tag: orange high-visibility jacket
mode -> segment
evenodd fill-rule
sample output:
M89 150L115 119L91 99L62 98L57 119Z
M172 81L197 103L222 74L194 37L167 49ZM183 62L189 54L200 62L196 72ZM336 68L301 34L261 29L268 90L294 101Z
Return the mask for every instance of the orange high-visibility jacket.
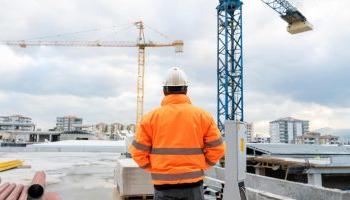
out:
M137 129L134 141L130 146L129 150L133 158L140 167L150 172L153 184L159 185L166 184L170 184L191 183L203 180L204 176L203 170L207 169L211 166L215 165L224 154L225 148L221 135L211 115L203 110L192 105L190 100L186 95L178 94L172 94L165 97L162 102L162 106L144 116Z

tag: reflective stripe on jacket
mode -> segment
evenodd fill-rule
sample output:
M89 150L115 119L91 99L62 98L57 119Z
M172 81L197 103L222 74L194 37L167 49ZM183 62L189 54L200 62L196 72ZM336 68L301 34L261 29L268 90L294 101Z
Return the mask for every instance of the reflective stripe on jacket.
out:
M137 129L134 141L130 146L129 150L133 158L141 168L151 172L152 182L157 185L164 184L173 184L197 182L204 178L204 171L211 166L215 165L224 154L225 149L221 135L211 115L203 110L192 105L190 99L185 95L177 94L164 97L161 107L145 115L142 120Z

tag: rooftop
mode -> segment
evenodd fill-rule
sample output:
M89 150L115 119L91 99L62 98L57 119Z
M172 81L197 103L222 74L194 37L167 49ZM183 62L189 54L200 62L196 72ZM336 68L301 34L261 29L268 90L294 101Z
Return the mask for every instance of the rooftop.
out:
M30 152L109 152L120 153L125 152L125 141L121 141L99 140L66 140L64 141L52 142L35 144L31 145L28 145L25 151Z
M350 155L350 147L348 146L323 145L318 145L296 144L274 144L254 143L250 143L246 145L248 150L256 151L262 154L273 155Z
M346 157L342 156L341 159L346 162L337 162L337 160L334 161L333 159L329 158L297 158L285 157L263 156L258 156L256 157L252 156L248 156L247 159L249 161L254 161L276 165L283 165L291 167L298 167L319 168L345 168L345 167L349 168L350 166L350 161L346 155Z
M4 116L0 116L0 118L6 118L15 117L20 118L30 119L32 118L28 117L22 115L16 114L14 115Z
M270 123L283 121L287 121L300 122L304 122L309 120L304 120L296 119L291 117L287 117L285 118L281 118L270 122Z

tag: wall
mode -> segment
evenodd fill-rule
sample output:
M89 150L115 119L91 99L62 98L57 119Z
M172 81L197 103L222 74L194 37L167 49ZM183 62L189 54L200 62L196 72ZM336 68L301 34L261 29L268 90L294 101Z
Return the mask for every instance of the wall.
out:
M334 189L329 189L317 187L306 184L299 183L293 182L262 176L250 174L247 174L247 178L246 183L247 187L252 188L266 192L271 192L271 193L296 199L301 200L350 200L350 192L346 192Z

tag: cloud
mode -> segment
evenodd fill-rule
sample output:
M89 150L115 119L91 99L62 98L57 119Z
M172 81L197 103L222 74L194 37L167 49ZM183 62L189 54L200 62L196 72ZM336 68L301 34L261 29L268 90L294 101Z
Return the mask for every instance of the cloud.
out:
M26 67L30 67L34 65L35 61L30 57L25 55L17 55L15 52L11 51L9 47L5 46L0 46L0 53L1 57L0 64L0 73L6 75L14 75L26 69ZM6 78L6 76L3 77Z
M347 100L350 94L347 85L350 75L348 67L349 57L345 55L349 48L346 42L350 40L349 32L350 28L344 25L350 14L346 12L342 12L340 16L336 14L344 6L348 6L349 2L340 0L331 2L321 1L316 2L307 1L303 3L303 11L315 28L315 30L301 35L293 36L289 35L284 29L285 23L276 16L272 16L273 12L268 9L263 9L264 4L255 4L250 1L249 3L256 8L256 12L272 12L262 19L254 20L256 15L248 14L246 21L247 29L246 44L246 53L247 87L256 91L263 91L280 94L287 95L297 101L318 103L333 107L343 106L350 107L350 101ZM335 17L326 17L321 13L327 13Z
M255 122L255 130L259 133L267 134L268 130L269 122L279 118L290 116L300 119L306 120L310 120L310 130L313 130L325 127L335 127L338 129L344 129L348 128L348 122L350 119L350 107L336 107L336 108L310 102L304 102L296 101L287 96L272 93L246 92L246 112L247 120Z

